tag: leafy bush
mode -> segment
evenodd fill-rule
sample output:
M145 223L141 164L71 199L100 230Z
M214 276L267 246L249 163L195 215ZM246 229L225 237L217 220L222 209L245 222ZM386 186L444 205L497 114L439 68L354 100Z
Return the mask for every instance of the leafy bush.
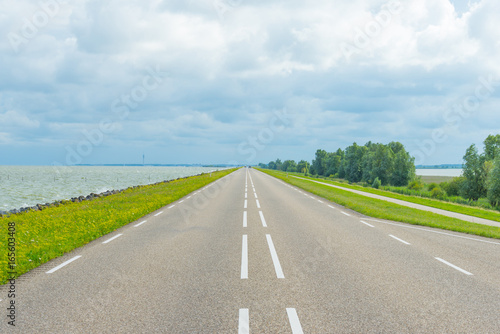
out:
M431 192L431 197L440 199L445 197L445 192L438 186L436 187L434 187Z
M372 185L373 188L378 189L379 189L382 184L380 179L377 177L374 181Z
M409 184L408 189L413 190L420 191L424 188L424 184L419 180L414 180Z
M452 180L453 181L441 183L441 188L446 191L447 195L450 196L459 196L464 183L465 179L464 177L457 177Z
M429 191L431 191L432 193L433 189L434 189L439 187L440 186L436 183L431 183L427 185L428 192Z

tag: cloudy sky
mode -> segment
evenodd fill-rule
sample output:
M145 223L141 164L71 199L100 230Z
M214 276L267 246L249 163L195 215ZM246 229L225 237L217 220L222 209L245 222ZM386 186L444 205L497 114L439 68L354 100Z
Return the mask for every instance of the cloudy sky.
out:
M26 164L39 165L89 163L140 163L145 153L147 163L257 163L277 159L311 160L317 148L332 151L353 143L401 141L422 164L460 163L467 147L473 143L480 145L487 135L500 132L500 28L500 3L496 0L315 0L108 0L42 0L1 0L0 8L0 164Z

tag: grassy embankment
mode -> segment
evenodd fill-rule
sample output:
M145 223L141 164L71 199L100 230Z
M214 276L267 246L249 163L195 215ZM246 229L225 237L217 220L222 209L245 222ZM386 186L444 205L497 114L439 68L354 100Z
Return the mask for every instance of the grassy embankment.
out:
M18 276L51 260L86 244L91 241L109 233L185 196L190 193L236 170L232 169L175 180L165 183L130 188L117 194L78 203L68 201L59 206L47 208L41 211L34 211L8 216L0 217L0 284L5 284L7 277L8 267L8 223L15 223L16 259L16 272Z
M385 201L366 197L343 190L312 182L291 177L287 177L285 172L258 169L261 171L314 194L371 217L437 228L492 238L500 239L500 227L495 227L472 223L449 217L444 216L429 212L406 207ZM329 183L335 184L332 182L324 182ZM364 190L365 188L359 187Z
M295 173L290 173L288 174L303 178L326 183L342 187L356 190L374 194L418 204L449 211L481 218L500 222L500 212L481 208L433 199L415 196L404 195L388 191L367 187L345 183L324 179L318 179L304 176L303 174Z

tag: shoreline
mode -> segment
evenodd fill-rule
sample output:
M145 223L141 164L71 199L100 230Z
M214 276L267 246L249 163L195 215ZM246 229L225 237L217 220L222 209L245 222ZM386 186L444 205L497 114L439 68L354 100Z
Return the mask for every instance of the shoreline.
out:
M197 174L168 180L161 181L149 184L132 186L126 188L109 190L99 193L91 193L86 196L82 195L68 199L57 200L53 202L43 204L39 203L32 206L17 208L10 210L6 211L0 210L0 218L18 214L33 211L41 211L47 208L60 206L70 202L79 203L85 201L91 201L95 199L105 197L123 192L130 189L137 189L148 186L159 185L164 183L168 183L173 181L185 179L190 177L203 175L207 173L201 173Z

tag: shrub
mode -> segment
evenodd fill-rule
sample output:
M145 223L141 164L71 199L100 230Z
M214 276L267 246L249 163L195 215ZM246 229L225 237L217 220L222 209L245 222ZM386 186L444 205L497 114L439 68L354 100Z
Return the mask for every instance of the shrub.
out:
M373 188L378 189L380 188L381 184L382 184L380 179L377 177L374 181L372 185Z
M431 197L436 198L443 198L445 196L445 192L438 186L436 187L434 187L431 191Z
M448 183L442 183L440 187L444 189L449 196L458 196L460 195L460 191L463 186L465 179L464 177L457 177Z
M424 188L424 184L419 180L415 180L411 182L408 187L411 190L420 191Z
M440 186L436 183L431 183L426 187L429 189L427 190L432 192L433 190L434 189L439 187Z

